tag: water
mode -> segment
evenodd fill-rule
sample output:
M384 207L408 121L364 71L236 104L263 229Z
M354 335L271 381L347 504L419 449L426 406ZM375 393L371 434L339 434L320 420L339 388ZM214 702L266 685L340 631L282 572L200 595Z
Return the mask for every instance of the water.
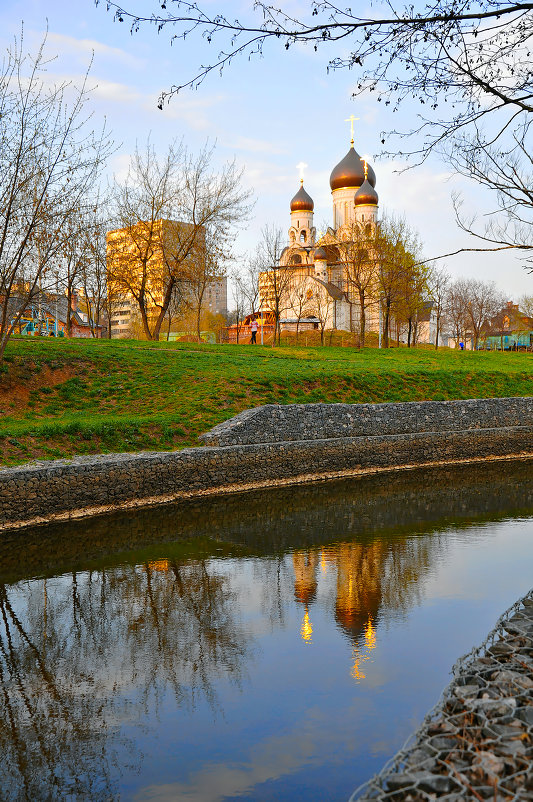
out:
M344 800L393 754L438 698L456 658L482 639L502 611L533 585L533 461L444 470L418 471L199 501L3 535L0 545L0 800L132 800L208 802L227 800Z

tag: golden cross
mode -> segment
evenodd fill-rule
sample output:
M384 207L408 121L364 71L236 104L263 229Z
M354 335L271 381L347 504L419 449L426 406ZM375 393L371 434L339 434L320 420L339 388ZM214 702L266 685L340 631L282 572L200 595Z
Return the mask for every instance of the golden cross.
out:
M301 184L303 184L304 176L304 170L308 165L302 161L296 166L300 171L300 178Z
M344 121L352 123L351 124L351 144L353 147L354 141L354 121L361 119L356 117L352 114L349 118Z
M363 162L364 166L364 172L365 180L368 179L368 165L367 158L365 157L361 157L361 161Z

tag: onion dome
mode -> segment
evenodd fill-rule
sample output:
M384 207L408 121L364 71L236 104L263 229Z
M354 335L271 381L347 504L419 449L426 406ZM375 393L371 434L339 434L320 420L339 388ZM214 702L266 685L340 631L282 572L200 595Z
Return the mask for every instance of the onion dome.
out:
M378 205L378 197L377 193L370 183L369 179L365 179L363 183L354 195L354 202L355 206L366 205Z
M363 163L360 156L355 149L351 146L347 154L334 168L330 176L330 186L332 191L345 188L357 188L361 186L365 180L365 173ZM374 187L376 183L376 177L372 167L368 166L368 181Z
M320 246L314 251L314 261L327 261L328 257L326 252L324 248Z
M303 187L303 179L300 188L296 194L292 199L290 205L291 212L300 211L313 211L314 207L314 203L312 199Z

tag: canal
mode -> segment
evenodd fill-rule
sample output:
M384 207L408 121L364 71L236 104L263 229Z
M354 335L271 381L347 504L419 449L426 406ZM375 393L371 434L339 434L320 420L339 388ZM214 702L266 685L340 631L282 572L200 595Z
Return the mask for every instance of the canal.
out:
M482 639L504 609L531 588L533 573L533 460L381 474L342 481L192 500L183 503L6 533L0 537L0 800L131 800L207 802L230 800L344 800L393 755L439 697L455 660Z

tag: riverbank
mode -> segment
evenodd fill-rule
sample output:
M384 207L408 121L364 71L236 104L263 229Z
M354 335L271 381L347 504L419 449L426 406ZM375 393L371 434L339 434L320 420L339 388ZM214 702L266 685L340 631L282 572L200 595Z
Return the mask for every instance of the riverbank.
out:
M438 704L426 717L421 727L382 772L352 794L350 802L422 802L438 799L453 802L480 800L531 800L533 794L533 589L502 615L483 643L457 662L453 669L454 678L444 692Z
M73 517L85 517L107 511L152 505L195 495L224 493L349 476L369 472L500 459L533 458L533 425L521 425L533 418L533 397L376 405L321 404L264 406L249 410L217 427L204 437L207 446L180 451L104 455L46 462L0 470L0 527L11 528Z
M196 446L198 436L246 409L266 404L351 403L371 403L523 396L532 394L533 355L524 353L460 352L422 348L418 349L280 348L113 340L109 341L66 340L50 338L28 338L10 341L4 362L0 367L0 462L8 467L36 460L57 460L81 455L175 450Z

